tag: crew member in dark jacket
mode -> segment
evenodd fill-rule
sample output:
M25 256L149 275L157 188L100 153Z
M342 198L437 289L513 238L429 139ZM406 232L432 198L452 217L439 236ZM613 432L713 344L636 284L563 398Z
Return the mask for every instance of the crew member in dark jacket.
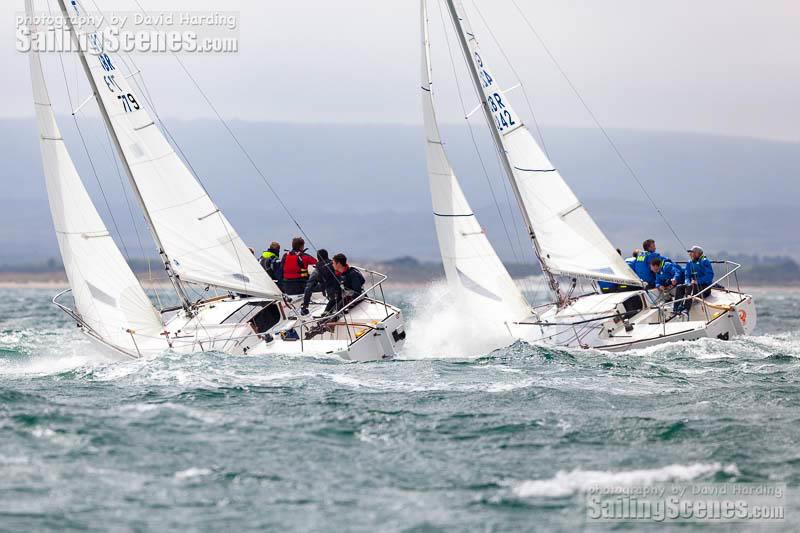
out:
M347 264L347 258L344 254L340 253L333 256L333 265L337 276L342 283L344 290L343 298L345 305L351 301L363 292L363 287L365 283L365 279L361 272Z
M313 292L323 292L328 299L328 303L325 309L325 315L341 306L342 292L341 287L333 265L329 258L327 250L323 249L319 249L317 253L317 263L314 272L310 275L305 289L303 302L301 308L301 315L306 315L309 313L308 308Z
M295 295L304 294L305 288L309 277L308 266L317 264L317 259L306 253L304 238L297 237L292 240L292 250L284 254L280 264L281 274L281 288L284 293L288 295Z
M261 258L259 260L260 264L270 276L273 280L278 281L281 279L280 272L280 243L273 241L267 250L262 252Z

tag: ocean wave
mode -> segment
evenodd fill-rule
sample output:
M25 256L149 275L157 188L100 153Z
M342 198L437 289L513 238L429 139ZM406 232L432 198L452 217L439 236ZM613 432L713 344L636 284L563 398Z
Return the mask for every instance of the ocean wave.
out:
M568 497L598 487L625 486L643 485L673 481L689 481L719 473L734 476L740 475L736 464L724 465L715 461L715 463L696 463L688 465L675 464L655 469L648 469L624 471L596 471L576 469L571 471L558 471L554 477L548 479L507 482L516 498L559 498Z

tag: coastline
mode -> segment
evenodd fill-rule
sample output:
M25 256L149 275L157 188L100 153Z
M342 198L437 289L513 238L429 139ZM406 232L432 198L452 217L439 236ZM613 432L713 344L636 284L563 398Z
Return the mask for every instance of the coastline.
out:
M17 289L21 288L62 290L69 287L65 274L56 272L28 273L5 272L0 274L0 289ZM391 281L391 277L385 284L387 289L420 289L435 283L444 281L444 277L432 279ZM800 292L800 285L761 284L743 284L742 289L746 291L783 291ZM172 285L166 280L150 280L145 277L139 276L140 281L145 288L168 288Z

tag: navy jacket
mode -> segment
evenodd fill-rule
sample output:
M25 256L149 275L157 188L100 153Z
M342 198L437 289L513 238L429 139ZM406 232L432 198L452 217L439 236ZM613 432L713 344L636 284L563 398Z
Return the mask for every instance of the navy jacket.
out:
M345 289L351 290L357 293L361 293L363 289L363 285L365 284L365 279L361 273L356 269L352 267L349 267L344 271L339 276Z

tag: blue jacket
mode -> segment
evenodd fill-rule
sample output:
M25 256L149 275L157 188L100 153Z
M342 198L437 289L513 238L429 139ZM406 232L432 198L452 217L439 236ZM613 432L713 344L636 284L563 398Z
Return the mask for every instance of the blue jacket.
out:
M640 252L632 266L634 272L638 275L640 279L646 282L650 285L655 285L656 278L650 267L650 263L653 258L662 258L657 252Z
M714 279L714 271L711 262L703 255L698 261L690 261L685 268L685 283L689 284L693 281L697 281L698 285L703 286L708 286L712 284Z
M673 262L668 258L656 252L640 252L633 263L632 267L634 271L639 277L641 279L650 285L654 286L656 282L656 277L649 266L653 258L658 258L665 262Z
M667 286L671 285L672 280L675 280L677 284L682 284L685 279L685 274L683 269L675 263L663 261L661 270L656 275L656 287Z

